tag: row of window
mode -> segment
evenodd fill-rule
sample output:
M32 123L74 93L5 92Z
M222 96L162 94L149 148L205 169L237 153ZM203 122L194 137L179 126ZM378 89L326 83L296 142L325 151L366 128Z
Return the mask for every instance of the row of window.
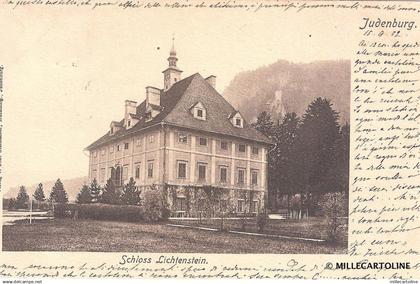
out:
M173 210L178 211L186 211L188 210L187 203L187 199L184 197L177 197L174 201ZM227 212L228 208L228 200L224 199L220 199L219 202L219 210L222 212ZM237 206L236 208L237 212L244 212L245 206L245 201L240 199L241 200L237 200ZM253 213L257 212L258 206L258 201L254 200L250 202L250 206L249 211ZM198 208L205 208L205 204L206 200L201 198L198 202Z
M121 151L121 150L123 146L125 151L129 149L130 143L128 142L123 143L125 144L117 144L115 147L117 152ZM184 143L184 144L188 143L188 135L180 133L178 136L178 142L180 143ZM199 141L199 145L202 146L208 146L208 139L200 136ZM220 141L220 149L228 151L228 142L224 140ZM238 144L238 152L245 153L246 151L246 145L244 144ZM257 156L259 152L259 148L255 146L252 146L252 154ZM149 143L153 143L154 141L154 136L150 134L149 139ZM136 145L137 147L141 146L141 139L137 139L136 141ZM109 149L109 153L113 153L114 151L114 146L110 146ZM100 150L102 156L104 156L106 153L105 149ZM98 153L99 152L95 151L93 153L93 157L96 158Z
M118 152L122 150L122 147L124 147L124 150L128 150L130 146L130 142L126 142L124 143L115 145L115 150ZM140 147L142 144L141 138L137 139L135 143L137 147ZM153 143L154 141L154 137L153 135L149 135L148 138L149 143ZM113 145L109 147L109 153L114 153L114 147ZM103 157L106 153L106 150L104 149L103 148L100 152ZM96 158L98 153L98 151L94 151L93 153L93 157Z
M128 165L121 167L122 171L121 173L116 174L116 176L112 177L116 180L128 180ZM153 161L148 161L147 164L147 177L149 178L153 178L154 171L154 166ZM139 180L140 176L140 165L141 164L137 163L134 166L134 178ZM106 177L105 168L101 168L100 171L99 181L103 184L106 180ZM92 170L92 174L91 178L97 178L97 172L94 168L94 170ZM112 168L110 168L110 174L109 172L108 178L112 176ZM121 176L118 175L120 174Z
M178 142L180 143L187 144L188 142L188 135L183 133L179 133L178 136ZM208 146L208 139L203 137L199 137L198 142L199 145L202 146ZM228 142L223 140L221 140L220 143L220 149L228 151ZM246 153L246 145L244 144L238 144L238 152ZM252 146L252 154L254 155L258 155L259 151L259 148L255 146Z
M178 179L187 179L187 161L177 161L178 168L177 175ZM197 166L198 170L198 181L206 181L207 176L207 164L198 162ZM246 168L237 168L237 181L236 181L238 185L245 185ZM221 183L226 183L228 174L228 166L219 166L219 178ZM258 170L252 169L251 172L251 185L258 185Z
M177 175L178 179L187 179L187 161L177 161L178 168ZM207 176L207 164L203 163L198 163L198 181L206 182ZM237 178L236 183L239 185L245 185L246 168L237 168ZM228 166L219 166L219 178L221 183L226 183L228 176ZM128 166L122 166L122 176L115 176L114 179L119 180L128 180ZM258 185L258 170L252 169L251 172L251 185L254 186ZM153 178L154 165L153 161L147 161L147 178ZM136 163L134 166L134 175L135 179L140 179L140 164ZM103 183L106 179L105 168L101 168L99 180ZM92 170L92 178L97 178L96 170ZM108 175L111 176L111 174Z

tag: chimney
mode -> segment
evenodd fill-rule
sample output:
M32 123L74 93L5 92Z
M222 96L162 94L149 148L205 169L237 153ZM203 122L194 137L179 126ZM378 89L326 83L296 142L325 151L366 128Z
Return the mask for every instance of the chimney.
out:
M136 114L136 110L137 102L129 100L126 100L125 103L125 112L124 121L124 125L125 127L129 126L127 125L130 118L130 114Z
M146 88L146 104L147 106L150 105L160 106L160 98L161 90L158 88L149 86L147 87Z
M205 79L213 88L216 88L216 76L212 75L211 75L209 76Z

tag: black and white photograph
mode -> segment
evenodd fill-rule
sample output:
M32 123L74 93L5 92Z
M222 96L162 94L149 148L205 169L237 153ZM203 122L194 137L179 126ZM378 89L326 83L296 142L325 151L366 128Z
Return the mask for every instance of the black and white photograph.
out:
M347 252L349 149L350 60L339 57L329 59L313 56L287 58L279 43L273 43L268 56L260 63L257 55L267 51L262 46L242 43L220 47L235 53L228 77L220 78L217 72L222 62L214 48L191 44L195 39L172 31L148 41L122 50L119 58L107 58L105 51L93 52L89 59L77 58L72 61L55 61L44 70L52 74L35 74L28 80L41 87L25 89L20 96L26 96L26 92L36 92L46 100L53 99L47 111L35 101L29 100L24 106L34 111L23 111L21 119L27 122L20 132L30 127L28 140L37 139L31 147L23 147L16 140L9 157L25 164L16 175L9 173L8 189L3 197L3 251L55 251L223 253L342 254ZM109 66L99 69L89 69L88 62L97 60L109 61ZM318 36L310 32L299 35L305 43ZM246 61L252 55L253 68L233 60ZM62 84L53 94L45 94L49 89ZM29 163L41 158L43 165ZM49 79L45 82L36 82L45 76ZM192 55L187 52L196 49Z
M415 283L420 271L418 235L419 229L419 119L419 32L417 20L420 10L414 1L334 1L182 0L154 1L144 0L0 0L0 172L1 217L0 279L5 283L56 283L61 280L95 282L191 279L216 281L269 279L282 281L307 280L383 280L395 283Z

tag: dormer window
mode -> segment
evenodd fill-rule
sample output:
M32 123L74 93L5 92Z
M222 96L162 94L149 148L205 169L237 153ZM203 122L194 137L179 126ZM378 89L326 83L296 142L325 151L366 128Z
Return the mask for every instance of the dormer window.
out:
M110 129L110 134L113 134L114 132L114 130L112 126Z
M206 109L202 103L200 102L197 103L191 107L191 112L193 116L197 119L204 120L206 120Z
M239 128L243 128L244 122L244 120L241 114L237 111L234 111L229 117L231 121L231 122L234 126Z
M131 125L131 120L128 120L127 125L129 128Z

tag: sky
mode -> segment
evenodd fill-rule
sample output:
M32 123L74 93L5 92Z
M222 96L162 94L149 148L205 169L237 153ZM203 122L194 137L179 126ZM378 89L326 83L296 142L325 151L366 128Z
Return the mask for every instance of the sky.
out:
M206 12L173 11L161 12L113 12L109 11L89 13L72 12L59 16L40 17L40 12L21 13L17 10L11 22L0 14L0 26L6 22L12 29L1 29L0 35L8 44L2 46L0 61L4 66L3 143L3 187L7 189L12 186L36 184L41 181L86 176L88 172L88 155L83 149L106 132L111 121L122 119L124 110L124 101L128 99L140 102L145 99L145 87L150 85L162 88L163 82L162 72L166 67L173 33L179 60L178 65L185 77L198 72L204 77L212 74L217 76L217 89L220 93L240 71L253 70L281 59L297 62L334 59L349 59L351 50L351 27L344 15L337 13L334 18L322 17L329 20L320 21L320 15L309 11L301 15L263 11L255 13L234 10Z

